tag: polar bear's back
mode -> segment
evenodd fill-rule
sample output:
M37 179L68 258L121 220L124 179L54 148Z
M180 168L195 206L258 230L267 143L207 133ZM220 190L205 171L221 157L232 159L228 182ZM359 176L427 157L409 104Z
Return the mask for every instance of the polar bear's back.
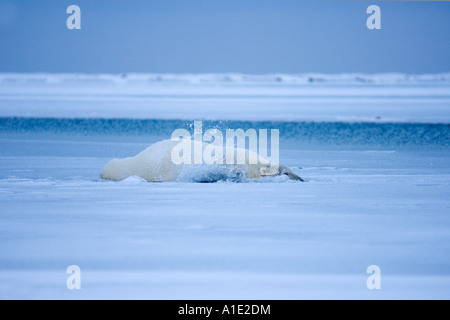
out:
M163 140L152 145L134 157L122 159L114 159L106 165L101 175L102 179L116 180L118 181L123 180L131 176L138 176L150 182L169 181L175 180L179 173L179 169L172 161L171 156L171 152L176 143L176 142L169 140Z
M178 175L180 168L173 163L171 156L172 149L178 143L170 140L165 140L156 143L147 148L135 157L135 163L136 171L140 174L135 174L149 181L155 182L162 181L174 181Z

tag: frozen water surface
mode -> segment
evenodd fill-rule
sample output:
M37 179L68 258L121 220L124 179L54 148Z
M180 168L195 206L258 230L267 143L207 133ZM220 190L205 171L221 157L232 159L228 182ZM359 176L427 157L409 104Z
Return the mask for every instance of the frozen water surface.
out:
M130 93L132 80L113 76L85 89L94 91L85 102L79 94L82 81L72 83L62 76L54 78L47 75L43 85L37 75L2 75L0 93L0 185L0 298L60 298L64 299L93 298L212 299L387 298L450 298L450 116L448 76L430 75L410 82L400 75L365 77L369 84L350 76L327 79L340 83L333 98L311 96L313 103L304 105L306 114L296 107L300 101L293 101L289 110L295 115L292 119L280 112L272 119L264 104L286 106L288 98L283 90L307 89L311 86L309 78L283 76L288 88L271 82L273 78L248 79L239 75L175 78L165 77L187 92L198 89L197 100L162 95L162 104L173 104L174 115L189 101L195 117L160 117L164 109L154 100L144 108L136 94ZM103 167L113 157L133 156L152 143L169 137L174 128L190 126L197 117L210 120L204 127L280 129L281 160L307 181L301 183L278 177L238 182L198 183L181 182L147 183L134 176L122 182L103 181L98 177ZM66 286L66 267L77 264L82 270L82 289L70 291ZM368 291L366 268L377 264L381 269L381 290ZM128 109L104 86L115 86L126 91ZM147 78L134 75L140 89L155 90L163 78L155 85ZM201 86L213 83L223 95L210 100L201 96L211 94ZM326 118L316 114L312 106L326 100L329 105ZM349 116L345 122L336 120L341 105L346 105L350 98ZM261 85L256 80L262 82L281 97L261 97ZM370 98L374 89L393 105L396 115L380 100ZM239 97L239 90L248 90L250 84L259 96ZM247 105L248 109L227 118L229 110ZM409 85L423 88L401 97ZM354 90L363 98L347 97L344 90ZM92 105L98 116L81 113ZM395 120L366 120L374 115ZM240 81L231 88L221 82ZM132 117L139 104L142 116ZM379 81L388 82L382 92ZM70 89L76 93L64 97ZM259 99L265 102L259 111ZM323 85L311 90L325 90Z

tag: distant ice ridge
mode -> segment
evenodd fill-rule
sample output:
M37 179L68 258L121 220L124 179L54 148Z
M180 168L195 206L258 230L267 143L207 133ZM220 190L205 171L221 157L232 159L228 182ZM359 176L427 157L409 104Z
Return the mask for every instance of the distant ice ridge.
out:
M0 73L0 117L138 119L201 120L272 121L383 122L450 123L450 73L414 75L396 73L384 74L344 74L328 75L311 73L294 75L280 74L265 75L225 74L58 74L38 73L34 74Z
M51 73L0 73L0 83L69 84L84 83L139 84L153 83L184 84L201 84L205 85L210 84L259 84L298 85L315 83L338 84L394 84L398 85L405 84L450 84L450 71L449 73L427 74L419 74L421 75L398 73L364 74L356 73L330 74L311 73L299 74L278 74L252 75L235 73L213 74L169 74L163 73L159 74L145 73L98 74L66 73L55 74Z

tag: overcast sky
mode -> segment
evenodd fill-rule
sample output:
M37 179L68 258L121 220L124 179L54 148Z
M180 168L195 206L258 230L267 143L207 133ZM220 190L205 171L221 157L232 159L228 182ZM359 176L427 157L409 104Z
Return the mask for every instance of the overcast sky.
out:
M234 72L255 74L320 72L325 73L360 72L366 73L387 72L430 73L450 71L450 2L323 1L275 0L93 0L0 0L0 72L71 72L104 73L134 72L201 73ZM66 26L67 15L66 8L74 3L81 8L81 30L68 30ZM377 4L381 9L381 30L370 30L366 28L367 6Z

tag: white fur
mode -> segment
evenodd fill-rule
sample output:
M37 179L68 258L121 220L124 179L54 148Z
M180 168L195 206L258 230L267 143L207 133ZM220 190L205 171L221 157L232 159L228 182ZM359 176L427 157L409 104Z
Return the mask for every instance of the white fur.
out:
M156 143L147 148L136 156L123 159L114 159L107 164L100 175L104 179L120 181L132 176L137 176L151 182L176 181L183 169L188 166L196 169L196 165L177 165L172 162L171 154L173 149L179 142L169 140L165 140ZM249 154L251 151L246 150L246 164L238 165L222 165L220 166L229 167L231 171L243 173L248 178L260 178L266 175L286 174L292 179L297 176L288 168L284 166L281 166L275 170L267 165L262 165L259 160L257 164L248 164ZM203 150L205 143L199 148L193 150ZM206 168L209 165L202 165ZM195 144L200 142L192 142Z

